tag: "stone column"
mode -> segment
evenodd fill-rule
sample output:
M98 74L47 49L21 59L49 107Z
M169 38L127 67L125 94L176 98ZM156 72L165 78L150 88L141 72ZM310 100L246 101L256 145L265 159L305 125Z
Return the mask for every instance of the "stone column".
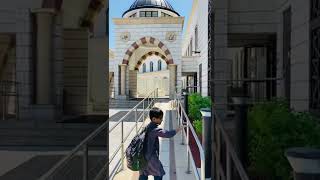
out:
M121 96L125 96L126 94L126 75L127 65L125 64L120 64L120 71L121 75L120 82L121 86L120 93Z
M130 95L129 93L130 98L132 97L137 98L137 80L138 70L130 70L129 73L129 89Z
M175 94L176 87L177 75L177 65L175 64L170 64L168 65L169 73L169 83L170 99L173 99Z
M52 59L52 53L53 41L52 37L53 25L53 18L55 11L52 9L38 9L33 12L36 14L37 26L37 51L36 70L35 68L36 74L36 104L43 105L48 105L53 103L52 100L53 93L52 92L52 70L53 66Z

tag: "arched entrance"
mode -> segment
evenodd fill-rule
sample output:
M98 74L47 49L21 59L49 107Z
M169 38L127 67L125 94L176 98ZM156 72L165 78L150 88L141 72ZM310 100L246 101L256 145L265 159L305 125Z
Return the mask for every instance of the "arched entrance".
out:
M120 66L120 96L124 96L133 98L138 97L137 88L138 84L137 83L137 79L139 67L151 56L157 56L165 62L167 66L168 73L167 82L168 80L169 94L170 98L173 98L175 91L177 75L177 67L174 63L170 50L166 47L164 43L152 37L143 37L131 45L126 52L124 57Z

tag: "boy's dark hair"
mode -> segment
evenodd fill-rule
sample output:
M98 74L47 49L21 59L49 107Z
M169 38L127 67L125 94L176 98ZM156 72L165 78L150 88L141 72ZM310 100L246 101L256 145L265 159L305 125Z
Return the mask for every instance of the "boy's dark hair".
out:
M159 118L163 117L163 111L160 109L156 107L155 107L151 109L150 108L149 115L150 120L152 120L152 118Z

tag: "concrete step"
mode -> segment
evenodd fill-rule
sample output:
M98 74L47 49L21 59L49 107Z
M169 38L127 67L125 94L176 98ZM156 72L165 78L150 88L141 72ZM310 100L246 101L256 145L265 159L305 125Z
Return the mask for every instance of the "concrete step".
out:
M21 125L18 127L10 126L0 128L0 146L75 146L78 144L97 128L101 124L94 124L96 125L88 124L66 124L62 125L51 123L52 126L43 124L36 127L25 126ZM105 133L100 135L94 139L92 144L98 146L105 145L106 139Z
M109 107L112 108L130 108L130 109L135 107L140 101L135 101L137 100L132 101L124 100L110 100L109 103ZM143 108L143 104L142 103L139 107L139 108ZM147 104L146 102L145 104Z
M23 179L30 180L35 180L40 178L44 174L64 156L60 155L39 155L34 157L15 168L11 170L2 176L0 176L0 179L6 180L10 179L11 180L19 180ZM70 163L64 168L59 171L59 173L55 174L54 179L64 180L68 180L72 179L74 180L78 180L82 179L83 160L82 156L77 156L72 159ZM90 155L88 159L88 165L91 170L88 175L90 179L94 179L98 172L103 166L106 161L106 155Z

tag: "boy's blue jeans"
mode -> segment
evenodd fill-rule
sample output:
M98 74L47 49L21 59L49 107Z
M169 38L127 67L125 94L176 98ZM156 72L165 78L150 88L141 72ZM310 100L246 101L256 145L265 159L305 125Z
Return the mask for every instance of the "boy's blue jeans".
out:
M142 175L140 175L139 178L139 180L148 180L148 176ZM154 176L154 180L162 180L162 176Z

